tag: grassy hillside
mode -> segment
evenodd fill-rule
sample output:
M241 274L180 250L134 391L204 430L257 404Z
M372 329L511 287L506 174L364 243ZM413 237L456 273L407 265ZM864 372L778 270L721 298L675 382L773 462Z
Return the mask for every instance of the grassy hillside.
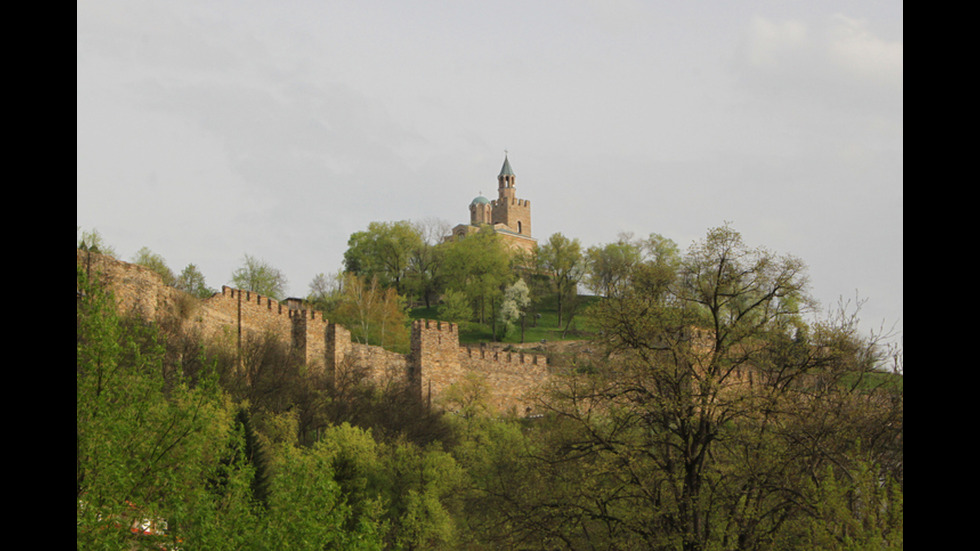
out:
M546 341L579 340L591 338L592 328L585 313L587 307L601 298L589 295L580 295L570 326L563 336L565 318L562 326L558 326L558 312L556 296L547 297L535 305L525 322L523 343ZM460 324L460 342L464 344L471 343L488 342L493 340L492 329L489 323L468 322ZM418 308L410 310L410 318L415 319L439 319L436 307ZM511 328L500 342L509 343L522 343L521 326L517 324Z

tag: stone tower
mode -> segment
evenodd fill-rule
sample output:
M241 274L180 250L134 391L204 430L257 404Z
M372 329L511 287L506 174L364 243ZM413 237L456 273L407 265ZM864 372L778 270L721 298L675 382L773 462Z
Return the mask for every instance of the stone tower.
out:
M460 224L453 229L452 238L462 238L471 233L487 229L500 235L510 247L532 251L536 246L536 239L531 236L530 201L516 197L515 174L505 153L505 159L498 177L498 198L492 201L481 195L472 200L469 206L470 216L469 224Z
M519 235L526 236L531 236L530 213L530 205L529 201L516 198L516 188L515 181L516 177L509 162L509 158L505 154L505 159L498 177L498 199L492 202L492 224L502 224L511 231Z
M491 202L485 197L481 196L474 198L470 205L470 224L473 226L479 226L487 224L492 224L492 209Z

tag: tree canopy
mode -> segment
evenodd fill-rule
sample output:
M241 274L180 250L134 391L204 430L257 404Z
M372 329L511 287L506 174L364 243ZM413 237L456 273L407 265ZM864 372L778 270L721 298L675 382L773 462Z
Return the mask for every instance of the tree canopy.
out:
M286 277L284 273L267 262L252 256L245 254L241 266L233 271L231 279L235 287L270 297L277 300L283 300L287 282Z
M563 316L570 317L567 311L573 304L578 294L578 286L585 273L585 266L580 241L576 238L570 239L559 233L552 235L546 243L540 247L538 254L539 261L543 269L551 276L558 299L558 322L561 326Z
M394 287L397 292L404 294L404 279L408 272L413 254L423 247L423 240L419 230L406 220L397 222L371 222L366 230L352 234L348 242L348 248L344 255L344 270L364 277L368 280L377 279L378 283L385 287Z
M804 265L799 259L745 246L739 233L727 226L713 229L681 258L674 273L664 273L655 258L634 270L630 280L590 310L606 352L603 368L591 376L560 378L543 404L563 421L552 445L542 453L541 468L555 477L554 488L566 488L560 500L570 506L561 513L566 526L579 525L577 537L604 535L619 546L695 550L716 548L763 549L794 547L809 538L805 528L820 500L818 487L856 480L856 474L870 467L878 476L893 477L901 466L881 458L894 457L901 440L893 430L885 437L878 422L895 422L902 417L892 389L860 387L852 381L871 376L881 356L876 343L860 339L851 323L818 323L806 330L802 315L810 302ZM875 542L900 547L900 505L895 494L881 492L875 505L889 511L870 528ZM587 492L576 480L588 478Z
M474 371L460 377L429 405L411 384L379 384L352 368L329 375L312 369L274 334L248 334L236 346L219 337L208 341L176 320L143 320L119 313L101 278L77 269L76 360L76 536L78 548L327 549L658 549L674 551L895 550L903 548L903 390L900 377L881 370L889 355L875 336L859 333L855 311L819 318L803 260L749 245L727 224L713 229L682 253L672 241L655 234L641 240L628 236L582 253L575 240L556 234L542 248L547 264L513 256L490 231L434 246L443 313L456 319L480 312L507 331L533 304L537 279L547 268L549 293L562 293L551 276L572 269L603 294L581 313L595 330L577 365L548 362L552 373L535 392L536 417L492 410L491 380ZM408 351L405 298L378 277L345 272L314 278L308 298L350 329L356 340ZM240 287L273 296L262 277L248 284L250 272L276 275L279 271L246 255ZM207 289L193 264L177 278L177 287Z
M176 278L174 287L200 299L208 298L215 293L215 290L207 286L204 275L200 271L196 265L192 263L187 265Z
M162 277L164 284L172 286L176 282L176 277L162 256L153 252L147 247L142 247L132 259L133 263L149 268Z
M441 272L445 281L445 288L464 293L469 299L481 322L487 319L495 320L494 313L504 289L515 277L510 265L511 256L502 240L492 232L478 232L465 238L446 243L442 251L442 263Z

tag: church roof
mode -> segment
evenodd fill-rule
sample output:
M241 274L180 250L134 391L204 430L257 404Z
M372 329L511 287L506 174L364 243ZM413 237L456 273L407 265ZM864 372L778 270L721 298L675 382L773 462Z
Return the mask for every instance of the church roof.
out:
M489 199L481 195L474 198L471 204L486 204L490 203Z
M505 154L505 160L500 173L501 176L513 176L514 173L511 167L508 159Z

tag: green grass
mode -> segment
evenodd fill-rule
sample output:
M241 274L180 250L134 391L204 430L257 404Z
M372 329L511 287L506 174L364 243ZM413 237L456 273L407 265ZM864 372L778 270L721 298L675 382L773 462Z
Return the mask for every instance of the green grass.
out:
M598 300L595 296L580 295L572 322L564 338L562 334L564 327L558 325L557 297L552 296L544 299L534 306L535 313L540 315L531 314L525 321L524 342L528 343L543 341L580 340L590 338L593 329L585 314L586 308ZM491 323L468 322L459 324L459 337L461 343L468 344L493 341ZM410 319L439 319L435 306L428 308L416 308L409 311ZM521 343L521 331L519 323L514 325L500 342L507 343Z
M884 388L893 390L902 393L904 390L904 376L888 372L870 372L861 374L861 379L857 382L854 376L845 378L844 383L850 385L856 382L861 389L868 390L876 388Z

